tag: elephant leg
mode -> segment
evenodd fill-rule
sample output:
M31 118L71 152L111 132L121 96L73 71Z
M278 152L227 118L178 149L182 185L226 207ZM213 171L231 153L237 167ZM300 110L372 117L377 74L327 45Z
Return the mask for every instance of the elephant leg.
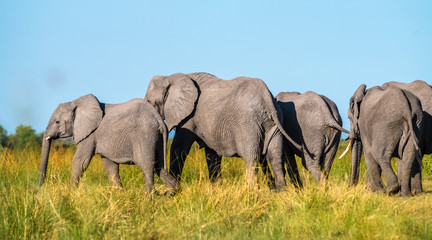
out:
M402 169L401 169L399 178L401 178L400 184L401 192L401 196L411 196L411 179L413 166L414 162L417 162L415 158L416 153L413 146L411 144L407 144L403 152L402 160L399 162L402 162ZM399 168L399 163L398 165L398 170Z
M84 171L86 170L89 165L91 160L95 153L95 145L94 141L91 141L91 139L86 139L84 140L78 144L77 149L73 158L72 163L72 167L70 181L70 185L76 187L78 186L80 180L83 175Z
M414 195L419 194L423 192L422 185L421 168L419 162L416 160L414 160L411 173L411 190Z
M154 173L155 169L154 167L156 163L156 153L155 151L156 145L150 144L145 145L140 142L136 142L133 147L133 156L134 162L141 170L144 176L145 182L145 188L147 192L152 193L154 192Z
M331 170L334 159L337 152L339 141L340 138L336 138L337 143L336 143L333 148L333 145L329 151L324 153L322 157L324 161L323 164L324 176L327 181Z
M369 152L365 151L364 153L365 157L365 162L367 167L366 180L368 184L371 191L376 192L384 192L384 187L381 176L382 171L381 168L374 158Z
M290 178L291 183L296 187L298 188L302 188L303 187L299 172L297 164L294 153L287 151L286 151L284 155L286 161L288 166L287 167L288 174Z
M268 148L266 156L267 159L271 165L273 171L274 177L275 186L277 190L280 190L286 187L285 174L282 157L283 155L283 139L281 134L279 132L279 134L273 137L270 142Z
M244 160L246 164L246 181L248 185L248 186L251 190L256 184L257 180L257 174L258 170L257 165L257 159L256 157L248 156L246 157L242 157Z
M321 154L317 154L313 156L312 156L306 152L303 153L303 154L305 158L305 163L306 161L307 168L312 174L318 183L319 181L320 183L322 173L320 170L319 163L320 157L321 159Z
M187 129L178 128L177 130L172 143L170 153L170 171L177 180L180 183L182 172L186 158L195 139L195 135Z
M222 157L217 155L217 153L213 150L207 147L205 148L207 167L208 165L209 175L210 181L213 183L217 181L220 177L221 167L221 163Z
M395 194L399 192L400 190L400 186L398 180L398 179L392 168L391 164L391 160L390 156L383 155L382 154L378 160L378 162L382 170L387 182L387 193L390 194Z
M136 164L141 170L144 176L145 182L145 187L146 191L150 193L154 192L154 166L152 160L150 163L150 159L144 159L146 160L142 160L135 162ZM142 159L144 158L139 158Z
M406 176L407 172L407 164L403 159L399 159L398 157L397 161L398 177L398 182L400 186L401 190L401 196L406 196L411 195L411 193L407 194L407 192L406 194L407 188L410 189L411 186L407 187L406 184L407 178L411 178L411 176ZM409 185L411 181L410 180L412 179L409 179L408 183ZM411 175L410 173L409 175ZM409 191L411 190L407 190Z
M105 169L108 177L112 186L115 187L122 187L122 185L119 174L119 164L112 161L104 157L100 157L102 158L102 162Z

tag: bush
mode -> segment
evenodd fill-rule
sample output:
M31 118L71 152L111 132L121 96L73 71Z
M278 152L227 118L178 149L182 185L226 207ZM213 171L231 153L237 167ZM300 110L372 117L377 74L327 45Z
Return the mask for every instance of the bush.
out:
M423 158L423 173L427 174L428 175L432 175L432 155L425 155Z
M0 146L2 147L6 146L8 140L7 131L8 130L4 129L0 124Z
M21 124L17 127L14 135L10 135L8 141L8 146L14 148L23 149L30 146L31 147L40 147L41 145L43 134L36 134L34 129L31 126L27 125L23 125Z

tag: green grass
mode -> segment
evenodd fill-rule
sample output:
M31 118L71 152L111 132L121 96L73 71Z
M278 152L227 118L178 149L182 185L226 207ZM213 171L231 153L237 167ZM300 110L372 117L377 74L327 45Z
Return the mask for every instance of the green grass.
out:
M328 183L317 184L310 174L300 167L304 188L298 191L289 184L286 192L274 192L266 187L265 178L260 174L258 187L250 190L245 183L245 164L240 158L223 158L222 167L222 181L212 184L209 180L203 151L194 147L186 163L181 192L173 197L145 195L143 175L136 166L120 166L120 173L125 189L111 188L98 155L93 159L78 188L69 188L69 180L73 148L65 149L60 147L51 151L47 181L36 196L33 192L37 179L40 149L27 149L23 151L3 149L0 153L0 239L269 239L327 239L331 238L348 239L430 239L432 235L432 177L426 168L423 182L426 193L410 198L374 193L365 190L364 175L365 168L362 164L360 184L354 188L348 188L350 161L349 154L340 160L335 159ZM158 178L155 186L160 193L166 190ZM424 160L430 161L430 156L426 156ZM341 145L340 154L343 150Z

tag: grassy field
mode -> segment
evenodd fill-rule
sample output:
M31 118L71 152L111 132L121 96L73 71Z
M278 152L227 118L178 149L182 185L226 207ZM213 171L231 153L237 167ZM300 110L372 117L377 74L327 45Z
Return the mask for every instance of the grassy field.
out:
M303 190L296 190L289 184L287 191L275 192L266 187L265 179L260 175L258 189L248 189L245 183L245 166L243 160L236 158L223 158L222 169L222 180L213 184L209 182L203 151L193 147L186 164L182 186L182 192L172 197L145 195L143 176L136 166L120 166L120 172L124 189L111 188L98 156L93 159L78 188L69 188L70 167L74 149L52 148L48 169L47 182L35 196L33 192L37 179L40 153L40 149L26 149L22 151L3 149L0 153L0 221L0 239L279 239L283 238L296 239L432 239L432 177L428 169L424 171L424 194L409 198L372 193L365 190L364 177L364 162L361 171L360 185L354 188L348 188L350 156L335 160L328 183L317 184L310 174L300 167L304 185ZM166 190L158 178L155 187L162 193ZM337 155L342 152L342 146Z

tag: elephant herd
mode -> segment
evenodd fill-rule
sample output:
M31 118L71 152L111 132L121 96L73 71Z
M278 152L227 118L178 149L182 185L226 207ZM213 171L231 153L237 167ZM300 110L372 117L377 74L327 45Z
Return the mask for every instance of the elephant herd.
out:
M214 182L220 177L222 156L230 157L235 156L241 157L246 162L246 179L249 187L256 185L257 166L261 163L263 171L270 179L271 185L280 191L286 186L285 177L287 171L292 184L300 188L302 184L294 155L301 157L303 166L319 181L328 178L342 132L349 134L352 155L351 186L358 183L360 158L363 149L367 168L367 183L372 191L385 191L381 176L383 172L387 182L386 191L391 194L400 193L405 196L422 192L421 177L422 155L432 153L432 87L420 80L407 84L391 82L367 90L365 85L360 86L351 99L348 114L350 121L350 131L344 130L336 104L326 97L312 92L302 94L295 92L281 92L275 98L261 79L245 77L240 77L230 80L223 80L207 73L175 74L168 76L156 76L151 79L144 99L135 99L119 104L100 103L91 93L73 101L59 104L50 119L44 134L37 190L41 187L45 179L51 142L58 138L72 137L77 149L72 161L70 184L76 186L95 153L100 155L111 185L121 187L118 164L136 164L144 174L146 191L154 192L154 172L158 175L171 192L179 191L183 165L194 141L205 151L210 180ZM169 171L166 162L166 153L168 134L173 128L176 132L171 146ZM390 157L398 157L398 175L392 171Z

